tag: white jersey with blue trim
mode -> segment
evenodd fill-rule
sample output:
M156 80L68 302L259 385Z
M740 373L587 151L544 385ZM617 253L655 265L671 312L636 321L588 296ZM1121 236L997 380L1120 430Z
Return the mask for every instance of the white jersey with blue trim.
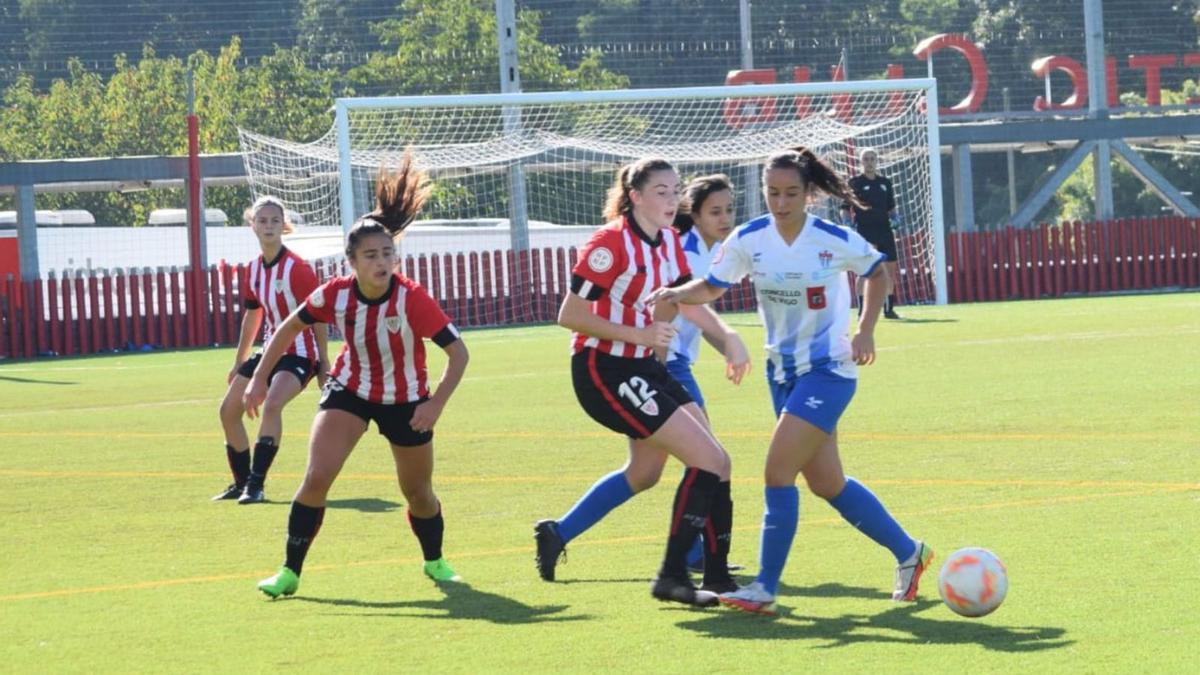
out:
M668 360L686 358L688 363L694 363L698 360L702 330L696 325L679 314L673 322L678 332L669 347ZM681 244L690 269L698 276L703 275L708 269L712 260L720 246L719 241L709 248L694 227L681 237Z
M750 276L755 287L759 314L766 330L767 374L769 379L781 383L816 368L826 369L844 377L857 377L848 331L850 318L850 290L846 272L851 271L864 276L872 274L885 257L859 234L847 228L834 225L809 214L799 235L789 246L779 233L772 215L767 214L741 225L727 238L714 257L706 279L712 285L727 288Z

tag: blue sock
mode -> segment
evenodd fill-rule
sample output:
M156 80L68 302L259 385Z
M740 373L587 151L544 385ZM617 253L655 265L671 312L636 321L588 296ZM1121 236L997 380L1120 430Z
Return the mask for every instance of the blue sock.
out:
M779 583L796 531L799 513L799 492L795 486L775 487L765 487L766 508L764 513L760 547L760 570L757 579L771 595L776 595Z
M829 501L845 520L874 541L890 550L899 563L909 558L915 550L916 546L915 542L894 519L875 495L868 489L852 477L847 477L845 486L842 492Z
M577 537L598 522L611 511L632 497L634 493L622 471L616 471L605 476L595 483L573 507L558 522L558 531L565 543Z
M702 537L697 537L688 552L687 557L687 563L690 568L697 568L702 566L704 561L704 549Z

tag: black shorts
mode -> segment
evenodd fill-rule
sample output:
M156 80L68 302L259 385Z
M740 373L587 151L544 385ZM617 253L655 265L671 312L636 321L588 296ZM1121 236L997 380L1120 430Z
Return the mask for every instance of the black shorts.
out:
M303 389L317 372L317 363L308 359L292 354L284 354L274 367L268 379L268 383L272 382L275 376L281 372L287 372L298 378ZM262 358L261 351L245 361L238 369L238 375L248 378L252 378L255 370Z
M588 348L572 357L572 375L575 393L584 410L595 420L607 428L635 439L647 438L657 431L678 408L694 401L685 389L670 375L665 366L653 357L639 358L617 357Z
M897 247L894 232L891 227L863 227L858 230L859 234L870 243L881 253L886 254L886 261L891 262L898 262Z
M340 383L330 379L323 390L319 405L321 410L340 410L351 413L366 422L374 421L379 432L391 443L398 446L418 446L431 442L433 438L433 431L418 432L412 429L411 422L416 406L428 399L412 402L389 404L376 403L367 401L344 389Z

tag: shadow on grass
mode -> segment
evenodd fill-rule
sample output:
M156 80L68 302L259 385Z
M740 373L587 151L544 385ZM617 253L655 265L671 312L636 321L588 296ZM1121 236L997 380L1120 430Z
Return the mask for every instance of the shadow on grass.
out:
M365 513L385 513L394 511L403 506L399 503L377 498L358 498L352 499L327 500L326 507L330 509L342 509L355 510Z
M864 643L926 644L977 644L992 651L1005 652L1030 652L1061 648L1073 644L1063 628L1044 626L1006 626L953 616L944 610L945 619L928 618L917 614L942 604L937 600L924 599L914 603L892 604L890 595L874 589L847 587L836 583L807 588L793 587L781 590L781 597L886 599L891 607L878 614L849 614L834 618L803 615L798 609L781 606L776 617L746 614L730 610L710 610L702 619L680 622L680 626L706 636L750 640L792 640L813 642L818 648L832 648Z
M445 597L435 600L388 601L300 597L293 597L291 601L305 602L371 610L419 610L396 612L365 612L356 614L362 616L472 620L486 621L490 623L509 625L590 620L590 615L561 615L568 605L531 606L511 598L477 589L465 583L443 583L437 585Z
M0 376L0 381L9 381L17 383L30 384L70 385L77 385L80 383L76 381L66 381L46 380L7 376Z

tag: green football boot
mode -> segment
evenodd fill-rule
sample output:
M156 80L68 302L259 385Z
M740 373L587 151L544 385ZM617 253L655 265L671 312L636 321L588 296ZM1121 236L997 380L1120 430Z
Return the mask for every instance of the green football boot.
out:
M450 566L444 558L432 561L425 561L423 568L424 574L436 582L460 582L461 578Z
M292 595L298 590L299 582L299 576L289 568L285 567L281 567L280 571L275 575L258 582L257 587L261 592L273 599L281 595L288 596Z

